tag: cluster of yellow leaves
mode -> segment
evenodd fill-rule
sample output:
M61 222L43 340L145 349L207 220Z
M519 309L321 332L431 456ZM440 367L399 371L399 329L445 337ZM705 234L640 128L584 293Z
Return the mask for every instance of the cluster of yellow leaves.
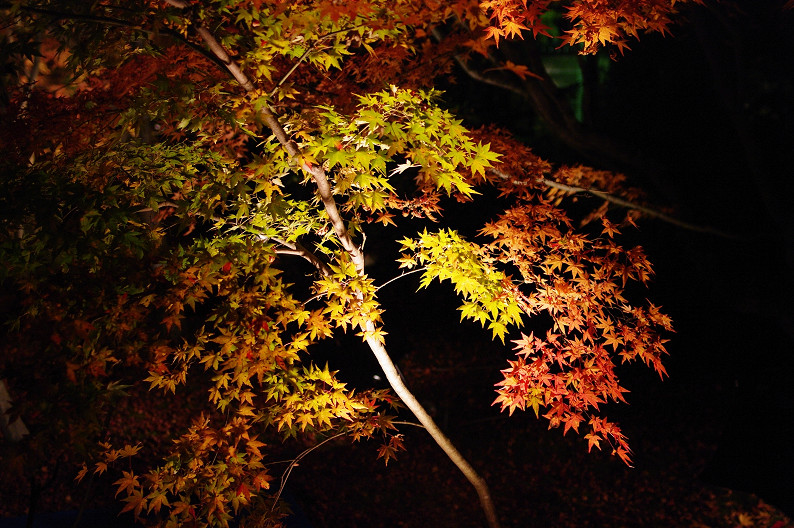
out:
M345 331L349 325L352 329L364 328L367 321L380 322L382 310L375 297L376 289L373 279L358 274L355 265L349 255L344 252L339 252L336 264L330 264L331 274L316 281L314 286L317 294L327 299L326 305L322 312L336 327L340 327ZM379 334L379 340L383 341L383 334Z
M262 463L261 443L254 432L272 427L286 437L304 433L346 432L353 440L381 434L391 446L391 418L382 411L382 403L396 403L382 391L352 392L327 367L300 366L300 356L314 343L331 335L334 328L360 327L364 318L377 319L380 314L371 280L357 275L347 253L340 253L331 277L316 284L318 293L329 300L323 309L308 310L292 298L272 264L272 247L261 243L245 243L240 246L225 246L225 253L215 255L230 260L219 266L218 259L199 260L187 272L176 275L180 284L193 285L202 282L207 273L214 278L206 284L224 301L209 318L215 324L198 332L194 340L177 347L161 345L154 350L147 380L152 387L174 392L185 381L192 365L201 365L209 374L209 400L217 408L213 417L201 417L177 442L165 465L142 476L130 473L117 483L120 493L125 494L126 510L140 516L163 515L163 526L177 526L203 518L212 525L227 526L233 516L254 515L272 501L265 493L272 478Z
M461 319L468 318L479 322L503 341L509 326L520 324L522 310L516 299L508 294L504 285L510 281L507 276L490 265L482 248L463 239L456 231L442 230L436 233L423 232L418 239L404 239L400 241L403 255L399 261L402 267L413 268L418 266L424 269L419 287L426 287L435 279L440 281L449 280L464 301L460 309Z
M437 105L438 92L402 89L392 85L389 89L359 97L358 110L351 116L340 115L332 106L321 107L319 116L301 115L304 125L307 120L315 120L317 129L314 134L298 133L304 157L314 164L320 163L334 175L334 193L345 198L344 209L351 212L362 210L380 213L383 220L393 218L385 209L401 204L393 182L406 172L414 174L416 189L426 197L440 191L469 198L473 193L473 181L485 179L485 172L498 157L487 144L473 142L462 123ZM390 170L388 164L398 164Z

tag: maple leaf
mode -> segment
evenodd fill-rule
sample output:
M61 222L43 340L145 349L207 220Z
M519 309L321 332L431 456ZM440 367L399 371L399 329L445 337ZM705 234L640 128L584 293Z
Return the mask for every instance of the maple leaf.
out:
M241 482L237 487L235 491L238 496L243 496L246 500L250 500L251 495L250 491L244 482Z
M264 489L269 489L270 485L270 480L272 480L272 477L264 471L260 471L255 475L252 480L252 484L256 490Z
M160 510L164 505L166 507L170 505L164 492L159 492L157 493L151 493L146 497L149 502L147 512L153 511L157 514Z
M114 482L114 485L119 487L116 493L116 496L123 491L127 493L128 495L132 495L135 490L140 487L140 483L137 477L131 472L122 471L124 477Z
M586 440L588 440L588 453L594 446L600 450L600 435L593 433L588 433L585 437Z
M313 426L313 415L309 413L304 413L298 416L296 421L301 427L301 431L305 430L307 426Z
M563 433L565 435L570 428L574 429L574 431L578 432L578 428L579 424L583 421L583 417L578 414L571 414L564 419L565 425Z
M334 417L334 413L328 408L323 408L318 411L316 418L318 426L322 426L324 422L330 428L332 424L330 419Z
M384 460L384 464L387 466L390 459L397 459L396 454L397 452L405 449L404 446L402 435L395 435L390 437L389 442L380 446L378 450L378 459L383 458Z
M146 506L147 500L142 494L141 490L135 490L123 499L127 504L122 508L121 514L132 510L136 517L140 515L142 511Z
M74 480L80 483L87 473L88 469L85 463L83 463L81 468L78 472Z
M499 42L500 37L504 36L505 32L501 29L493 26L490 26L485 29L486 39L490 38L494 39L496 47L498 48Z
M139 452L141 448L141 444L136 444L136 446L126 445L122 449L118 451L118 457L131 457L135 455Z

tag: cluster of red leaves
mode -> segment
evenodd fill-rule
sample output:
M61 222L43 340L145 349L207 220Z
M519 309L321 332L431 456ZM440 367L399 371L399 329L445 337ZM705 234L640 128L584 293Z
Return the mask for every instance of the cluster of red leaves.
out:
M494 238L492 245L520 274L523 284L532 285L530 292L514 286L514 295L518 296L525 311L531 315L546 314L554 323L543 340L531 334L516 341L517 359L509 362L495 402L508 410L531 408L538 414L541 406L548 409L544 415L553 427L563 424L565 433L571 428L577 431L580 423L587 420L591 430L586 436L590 446L599 446L600 438L612 442L617 455L629 462L628 444L617 427L601 418L589 417L588 413L608 401L624 401L622 388L615 373L614 352L624 361L640 359L664 375L661 358L665 353L661 331L672 329L670 320L651 305L647 308L631 307L621 294L627 280L647 281L652 270L639 247L624 253L611 240L613 227L606 222L601 239L589 240L584 236L562 230L546 220L557 212L551 205L542 203L514 208L483 229L483 233Z
M641 31L666 33L672 22L672 18L681 8L675 4L682 4L687 2L702 3L701 0L576 0L556 0L486 0L481 3L482 8L489 11L493 25L486 29L487 35L498 43L500 38L522 38L522 31L532 31L534 36L541 34L549 36L549 27L543 23L541 16L551 9L554 4L562 4L565 10L565 16L572 28L566 31L561 45L582 45L582 53L593 53L606 44L614 44L622 52L627 46L628 38L638 38Z

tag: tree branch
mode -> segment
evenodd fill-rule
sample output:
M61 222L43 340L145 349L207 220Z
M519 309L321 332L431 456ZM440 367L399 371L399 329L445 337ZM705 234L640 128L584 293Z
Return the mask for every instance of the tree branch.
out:
M660 164L649 162L631 149L610 137L606 137L584 124L578 121L571 107L561 95L542 62L542 58L537 47L532 39L522 41L523 47L519 50L514 48L512 52L506 44L499 49L509 59L520 64L526 64L535 75L522 81L508 82L469 65L461 54L454 55L455 60L465 74L476 81L506 90L519 96L530 104L536 115L547 127L549 132L561 142L590 162L608 169L626 171L642 174L671 202L675 201L675 190L668 187L656 168ZM498 68L502 66L501 61L491 54L488 59L492 65ZM439 42L445 37L437 28L432 31L435 39Z
M491 528L499 528L499 523L487 483L475 470L457 449L450 439L445 435L424 408L404 384L400 375L383 344L377 338L367 336L366 341L375 356L392 388L449 458L458 468L475 488L488 523ZM364 326L365 335L370 334L376 330L374 323L369 319Z
M311 263L322 275L327 277L331 274L331 270L327 264L314 253L299 243L292 244L288 242L273 238L271 239L286 247L288 249L276 249L276 254L285 254L294 255L302 257Z
M546 186L564 191L573 194L589 194L620 206L639 211L647 215L688 230L697 232L706 233L730 239L739 239L736 235L724 232L714 228L689 223L666 214L656 209L629 201L614 195L596 189L567 185L545 178L542 181ZM505 180L511 180L516 179L512 176L496 169L488 169L494 174Z
M566 185L544 178L543 183L550 187L574 194L581 193L586 193L595 196L604 200L621 206L640 211L647 215L688 230L715 235L720 237L732 239L738 239L736 235L724 232L714 228L689 223L671 216L653 208L637 204L621 198L599 190Z
M464 458L405 385L399 374L396 366L381 341L374 337L365 337L366 341L384 372L392 388L425 428L435 441L470 482L477 492L488 523L491 528L498 528L499 524L487 484ZM260 112L260 116L289 155L297 160L301 168L311 175L316 185L325 210L342 245L352 259L360 276L364 274L364 256L359 247L354 244L334 200L332 191L326 172L319 166L311 165L303 158L297 145L287 137L286 132L269 106L265 105ZM211 33L206 28L198 27L197 31L213 53L223 62L236 81L248 92L254 91L254 86ZM373 320L368 319L361 325L365 336L372 334L377 330ZM166 0L170 3L179 0Z
M348 434L347 432L342 432L325 439L321 442L303 451L293 460L289 464L282 475L279 489L276 493L271 511L275 509L277 503L284 490L287 481L293 469L297 466L302 459L313 451L327 443L335 439Z
M422 267L412 270L404 272L400 275L392 278L388 280L376 288L379 290L391 283L392 283L406 276L416 273L425 271L426 269L425 267Z

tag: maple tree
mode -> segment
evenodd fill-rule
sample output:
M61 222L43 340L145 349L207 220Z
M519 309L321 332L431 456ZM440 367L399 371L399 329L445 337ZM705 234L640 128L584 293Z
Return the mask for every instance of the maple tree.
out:
M233 518L248 526L278 525L281 488L267 457L271 442L300 438L380 439L378 455L388 462L403 447L394 408L405 405L477 489L489 525L499 525L488 487L409 391L389 355L377 285L365 266L366 233L375 223L396 240L392 257L408 273L421 273L420 286L448 280L461 298L461 318L479 322L496 340L511 342L516 355L502 372L494 404L509 412L530 409L556 427L582 433L589 448L605 446L629 464L628 442L617 425L601 414L601 405L624 399L615 365L640 360L664 376L665 333L672 330L670 319L651 303L635 304L624 291L630 283L647 284L653 270L640 247L623 248L615 240L639 215L609 208L642 200L622 175L581 166L554 166L495 126L470 129L445 108L433 82L476 55L490 57L508 39L548 32L541 19L553 2L272 1L260 0L81 2L57 0L1 2L4 75L0 209L0 280L6 301L2 371L14 395L13 415L28 423L30 451L58 448L63 459L86 461L77 479L116 471L117 494L137 519L162 526L227 526ZM208 398L191 412L190 421L159 449L160 462L148 468L137 464L145 443L120 443L109 424L117 401L140 385L166 395L198 386ZM562 1L571 24L560 43L589 53L606 44L622 49L641 30L665 31L680 1ZM323 340L348 331L360 337L376 357L393 390L353 390L310 354ZM495 218L484 218L477 236L464 236L442 213L453 200L476 210L484 194L504 207ZM562 207L581 191L605 198L599 207L578 219ZM504 57L495 69L524 80L541 73Z

